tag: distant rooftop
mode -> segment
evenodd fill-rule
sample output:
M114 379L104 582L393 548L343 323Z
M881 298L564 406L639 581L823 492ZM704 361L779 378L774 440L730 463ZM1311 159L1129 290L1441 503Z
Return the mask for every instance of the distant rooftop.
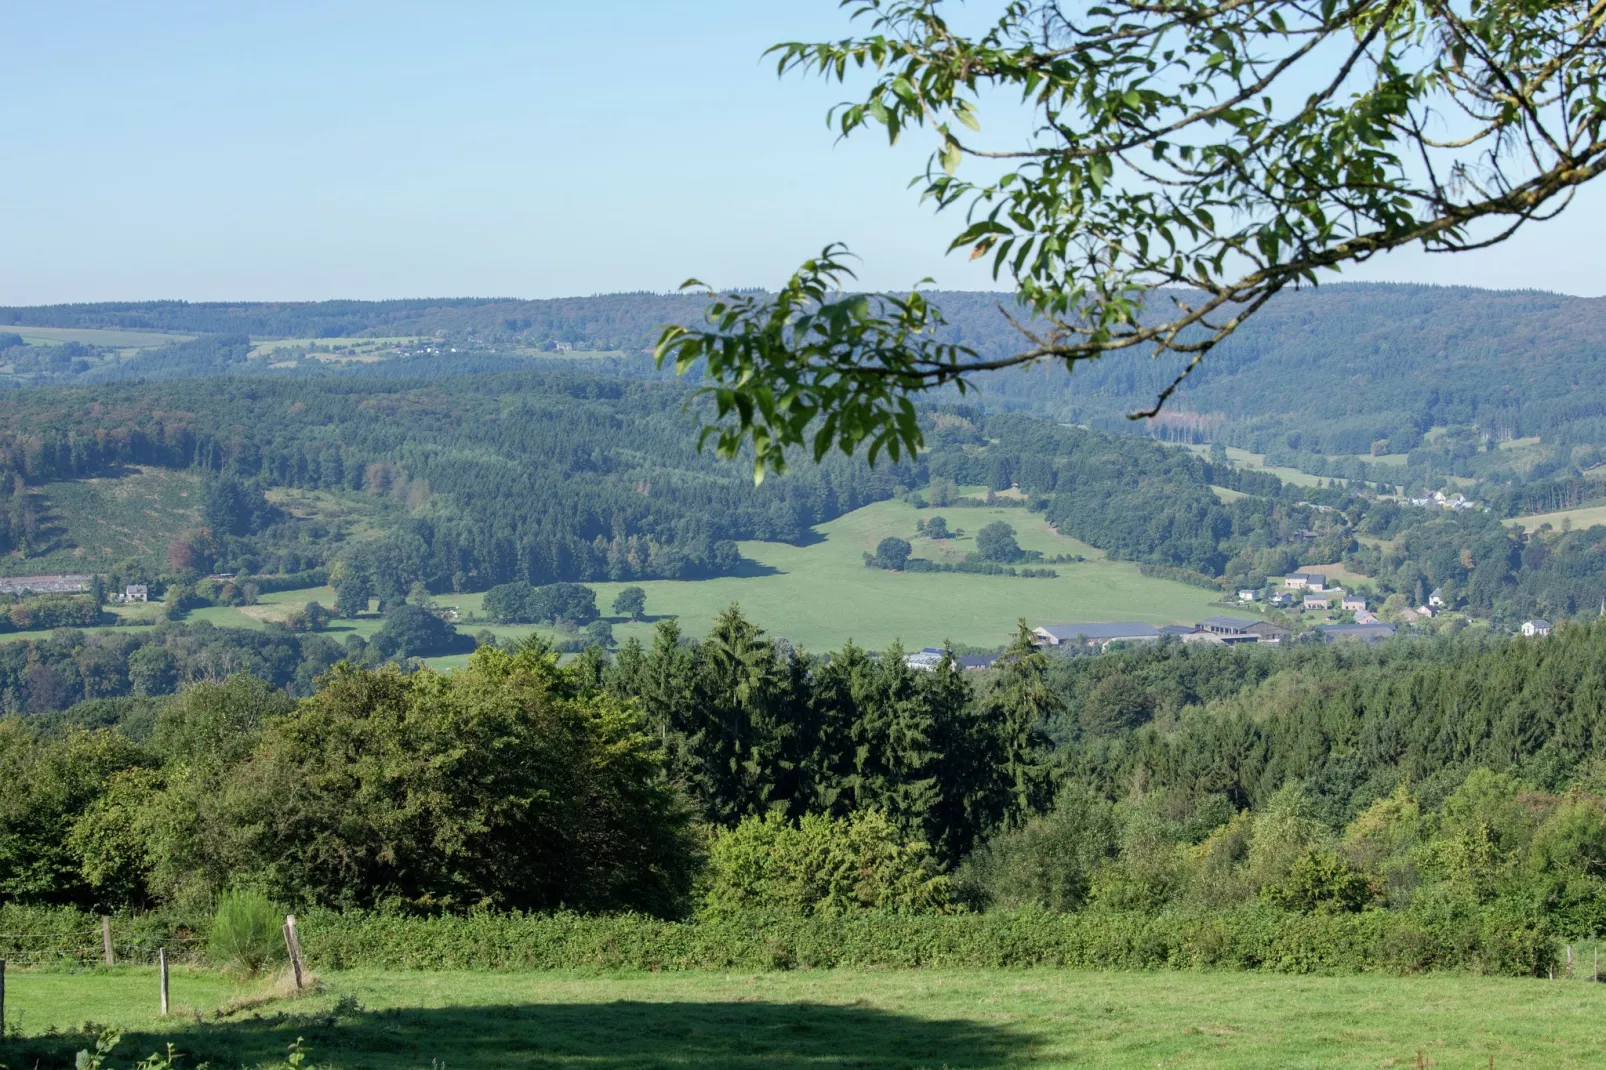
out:
M1384 623L1358 624L1321 625L1318 630L1329 640L1344 639L1356 639L1370 641L1391 638L1396 635L1395 625Z
M1046 626L1040 629L1060 641L1070 640L1080 637L1089 640L1101 640L1158 638L1162 632L1146 622L1106 622L1102 623L1080 623Z
M1263 622L1262 618L1252 618L1228 615L1218 615L1207 618L1201 622L1201 626L1208 627L1214 626L1245 631Z

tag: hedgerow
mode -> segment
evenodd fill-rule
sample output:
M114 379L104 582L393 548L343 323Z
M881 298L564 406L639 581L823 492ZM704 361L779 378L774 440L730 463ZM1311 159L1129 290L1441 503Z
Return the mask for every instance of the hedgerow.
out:
M800 917L736 914L674 922L636 915L482 913L428 916L318 910L297 918L303 951L314 969L492 970L613 969L656 971L858 968L1012 968L1265 970L1286 973L1414 973L1447 969L1516 976L1542 974L1556 961L1557 939L1544 923L1493 907L1443 920L1378 909L1349 914L1303 914L1258 906L1214 912L1149 914L1095 911L1061 914L1033 911L946 915L862 914ZM0 956L22 965L94 964L101 956L98 916L72 908L24 907L0 906ZM170 960L205 963L210 919L163 913L113 917L114 942L120 962L149 962L158 947L168 947Z
M1543 923L1489 910L1438 926L1402 913L1373 910L1354 914L1304 915L1259 906L1199 914L1075 913L1024 912L958 915L722 916L675 923L641 916L478 914L424 918L320 911L303 918L304 945L314 966L326 969L529 969L752 970L848 967L881 968L1261 969L1291 973L1409 973L1452 968L1503 975L1540 975L1554 960L1556 939Z

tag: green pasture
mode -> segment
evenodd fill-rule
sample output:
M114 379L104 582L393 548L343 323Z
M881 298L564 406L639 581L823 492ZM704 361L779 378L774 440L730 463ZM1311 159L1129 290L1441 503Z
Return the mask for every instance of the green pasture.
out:
M1510 526L1519 526L1530 532L1539 530L1546 523L1559 531L1565 523L1569 523L1572 529L1582 529L1597 525L1606 524L1606 504L1598 504L1580 508L1512 518L1505 522Z
M1265 464L1265 455L1230 446L1225 447L1229 463L1233 466L1241 469L1266 472L1275 476L1287 484L1310 487L1326 481L1326 477L1318 477L1296 469ZM1209 456L1210 445L1186 445L1185 448L1201 456ZM1348 483L1341 479L1340 483Z
M839 647L849 639L876 650L900 639L909 648L952 642L992 648L1008 641L1020 616L1033 624L1114 620L1145 620L1153 623L1192 622L1217 611L1209 603L1220 594L1180 583L1141 576L1134 564L1105 561L1098 550L1056 533L1040 515L1020 508L917 508L906 503L886 500L817 527L821 539L807 546L745 541L740 547L749 564L746 575L691 581L643 581L649 618L674 615L687 635L705 634L716 615L733 603L763 628L815 652ZM908 539L920 558L955 561L974 548L974 534L996 519L1011 523L1023 548L1053 554L1079 554L1091 560L1052 566L1060 576L1048 579L944 573L889 572L865 567L862 557L888 535ZM961 537L937 541L915 536L915 521L941 516ZM443 595L436 601L466 614L481 612L483 595ZM464 623L459 628L470 633L486 627L500 638L516 638L547 629ZM653 622L615 623L614 634L621 642L633 635L650 644ZM599 607L606 615L623 583L595 583Z
M1032 624L1134 619L1156 623L1191 622L1217 611L1212 591L1140 575L1135 565L1104 560L1100 551L1055 532L1040 515L1020 508L917 508L904 502L886 501L869 506L819 527L820 540L806 546L764 542L742 542L747 575L690 581L640 581L647 594L647 621L615 623L614 634L622 642L633 635L649 645L656 619L674 615L687 635L704 635L716 615L733 603L771 633L815 651L838 648L849 639L877 650L900 638L908 648L953 642L988 647L1005 644L1022 615ZM863 555L890 534L910 540L918 557L956 561L973 549L975 532L996 519L1011 523L1023 548L1054 554L1081 554L1089 561L1051 566L1061 574L1055 579L939 573L891 572L864 567ZM332 606L332 588L264 595L260 606L196 610L189 617L231 627L261 627L313 600ZM505 641L557 632L548 627L498 625L467 619L483 612L483 593L439 595L437 605L456 608L464 619L458 629L470 635L486 629ZM959 537L935 541L915 535L915 521L942 516ZM623 583L594 583L600 609L606 616ZM365 636L379 626L377 618L337 622L332 635L349 626ZM466 660L466 654L427 660L432 667L451 668Z
M132 349L157 347L171 343L193 340L194 335L127 329L87 329L23 326L2 326L0 332L18 334L30 345L56 345L74 342L99 346Z
M253 1067L281 1062L289 1045L301 1038L309 1066L345 1070L445 1067L462 1070L700 1067L793 1070L821 1067L911 1068L1216 1067L1238 1070L1406 1067L1567 1068L1601 1066L1606 987L1577 981L1494 979L1462 975L1309 977L1234 973L945 970L736 973L521 973L356 971L327 975L314 996L273 998L263 984L232 985L213 974L180 970L172 975L173 1014L160 1018L153 970L119 968L75 973L12 971L7 983L7 1066L71 1066L73 1052L89 1044L86 1021L124 1031L114 1064L122 1067L171 1043L188 1066Z
M1034 624L1141 619L1152 623L1193 622L1216 611L1217 592L1141 575L1135 564L1105 560L1099 550L1056 533L1041 515L1022 508L955 507L920 509L900 501L879 502L819 527L817 540L805 546L765 542L741 543L747 565L743 575L691 581L645 581L648 620L615 623L615 636L622 642L633 635L650 644L655 619L675 615L687 635L704 635L718 614L733 603L771 633L814 651L838 648L850 639L876 650L900 639L909 648L952 642L992 648L1007 642L1019 617ZM1060 575L1053 579L944 573L891 572L864 567L863 556L890 534L909 540L917 557L957 562L974 549L975 532L998 519L1011 524L1023 549L1083 556L1089 560L1051 565ZM126 479L52 485L52 495L83 494L85 502L72 506L74 537L122 525L124 547L141 546L139 533L113 505L131 497L126 493L141 478L153 498L128 508L168 509L175 514L162 523L182 527L175 503L198 509L199 492L192 475L154 471ZM202 608L186 618L234 628L262 628L286 618L311 600L333 606L333 588L268 593L255 606ZM505 640L540 632L555 636L551 628L492 625L467 619L483 611L483 593L438 596L438 605L458 608L467 635L486 629ZM274 500L302 516L324 509L350 520L352 537L362 537L369 519L350 511L349 503L304 495ZM328 634L338 640L350 631L366 637L381 625L376 615L337 621ZM957 537L934 541L915 534L916 520L943 517ZM623 583L596 583L599 607L606 615ZM438 668L456 667L466 655L429 659ZM14 565L47 572L34 557ZM100 517L90 517L95 502L104 507ZM119 546L107 536L107 551Z

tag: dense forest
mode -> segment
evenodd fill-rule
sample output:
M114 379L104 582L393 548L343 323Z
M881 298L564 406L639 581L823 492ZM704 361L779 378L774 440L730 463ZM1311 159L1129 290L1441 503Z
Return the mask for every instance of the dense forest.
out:
M131 464L197 470L248 485L259 498L261 486L380 495L404 507L382 537L344 551L345 576L361 575L386 602L404 595L419 581L439 590L477 590L515 580L539 585L561 580L695 577L731 572L740 565L734 539L803 540L811 526L920 482L919 468L835 457L755 487L748 468L698 452L686 388L567 373L523 373L426 382L390 379L274 380L216 377L160 385L108 385L13 392L0 399L0 550L20 549L37 521L28 488L46 481L112 474ZM262 572L274 546L252 536L282 536L331 565L333 548L304 540L305 524L275 531L275 515L238 497L220 506L195 566L202 574L243 565ZM298 559L284 571L309 567Z
M0 720L0 898L23 903L186 909L235 884L264 888L286 904L429 914L485 908L779 916L1022 910L1219 918L1233 927L1278 915L1336 916L1385 910L1417 927L1425 943L1401 962L1434 960L1426 944L1463 949L1454 960L1499 971L1543 972L1553 939L1598 936L1606 926L1606 739L1602 739L1606 626L1567 627L1546 641L1458 638L1369 648L1197 648L1174 642L1097 657L1049 660L1021 634L996 669L976 677L945 661L927 673L850 647L820 658L775 642L732 609L699 641L663 623L651 648L631 642L612 659L595 650L563 667L538 641L511 652L488 648L450 676L336 666L299 702L248 674L200 682L172 699L93 700L52 716Z

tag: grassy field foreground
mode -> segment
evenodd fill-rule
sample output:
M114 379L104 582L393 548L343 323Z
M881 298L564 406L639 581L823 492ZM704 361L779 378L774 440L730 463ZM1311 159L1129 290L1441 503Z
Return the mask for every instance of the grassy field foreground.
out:
M171 1041L190 1067L209 1061L214 1069L277 1062L296 1037L304 1038L312 1066L376 1070L439 1066L468 1070L508 1067L976 1068L1119 1067L1582 1067L1606 1064L1606 1041L1598 1025L1606 1006L1606 985L1445 975L1418 977L1291 977L1259 974L1032 971L835 971L747 974L432 973L355 971L330 975L318 996L264 1003L250 998L261 986L234 986L210 973L174 972L172 1017L157 1018L155 976L147 969L84 973L13 972L7 994L9 1048L0 1062L12 1066L70 1066L86 1019L125 1031L115 1064L125 1066Z

